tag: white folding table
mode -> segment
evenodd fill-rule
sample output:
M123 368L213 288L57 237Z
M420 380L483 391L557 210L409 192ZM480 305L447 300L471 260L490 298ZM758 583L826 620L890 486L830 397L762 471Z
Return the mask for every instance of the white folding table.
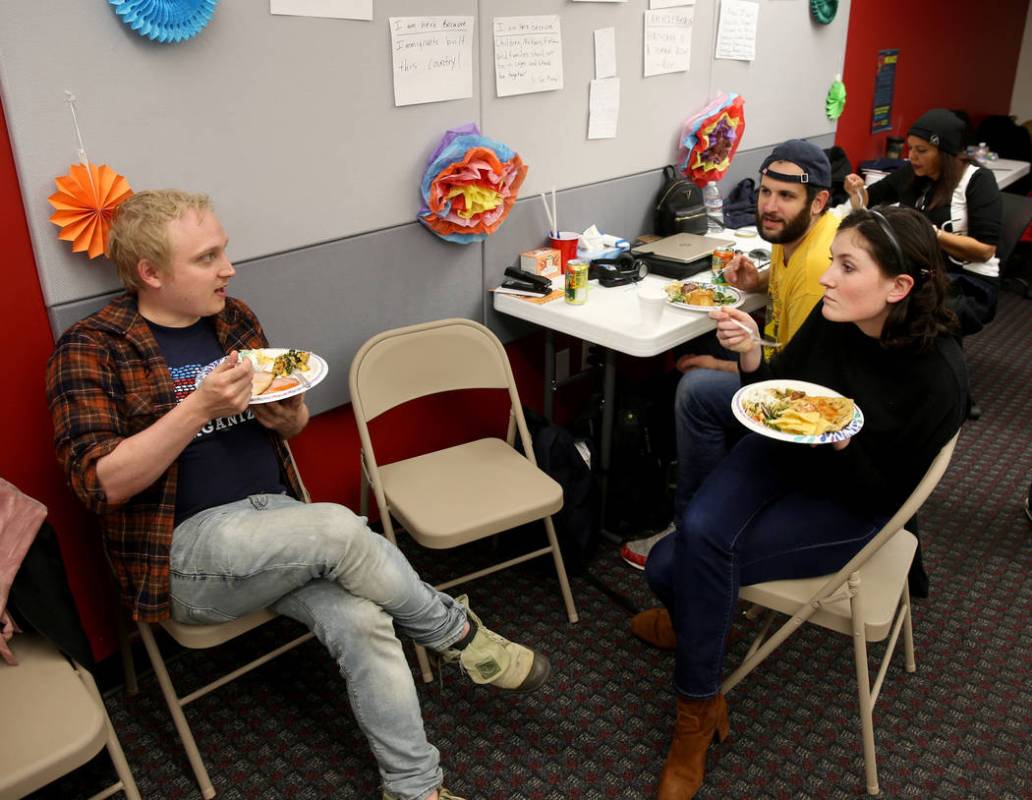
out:
M567 334L601 347L604 353L604 364L601 445L599 464L604 519L615 407L616 352L638 357L655 356L714 329L715 324L705 312L688 311L669 305L663 309L662 317L656 326L645 326L638 309L637 284L604 289L591 281L587 301L582 305L569 304L560 298L544 304L530 302L517 296L495 293L493 303L496 311L539 325L546 330L545 377L545 416L551 419L554 406L554 394L558 387L555 375L555 332ZM736 248L745 252L760 247L769 251L769 245L757 237L753 228L728 231L713 236L734 239ZM741 308L750 312L766 304L766 294L747 294ZM672 280L649 274L643 280L643 285L665 286ZM708 270L699 275L709 275Z

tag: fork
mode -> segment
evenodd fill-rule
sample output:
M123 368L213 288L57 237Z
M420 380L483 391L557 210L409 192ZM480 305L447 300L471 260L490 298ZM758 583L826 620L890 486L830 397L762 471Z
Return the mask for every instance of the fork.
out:
M756 343L766 347L779 348L783 346L781 342L765 339L754 333L750 328L740 321L729 316L729 321L748 333L751 340Z

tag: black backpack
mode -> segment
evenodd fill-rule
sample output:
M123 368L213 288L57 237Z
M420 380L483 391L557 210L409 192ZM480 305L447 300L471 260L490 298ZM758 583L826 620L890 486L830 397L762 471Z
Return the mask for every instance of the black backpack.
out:
M707 234L707 219L702 190L689 179L678 176L674 167L669 165L664 168L664 185L658 195L654 207L654 223L655 233L662 236L667 236L679 233L690 233L703 235Z
M545 418L525 408L524 412L538 466L563 487L563 508L552 517L564 562L568 572L572 574L581 574L595 555L599 542L601 525L599 499L596 480L577 448L573 435L565 428L548 422Z

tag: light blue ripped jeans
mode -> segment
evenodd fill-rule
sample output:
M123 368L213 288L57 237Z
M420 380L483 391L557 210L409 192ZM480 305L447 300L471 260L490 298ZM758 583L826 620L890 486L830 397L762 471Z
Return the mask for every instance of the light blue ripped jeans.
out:
M344 676L352 710L374 753L386 791L400 800L424 800L443 782L438 750L426 740L413 677L394 630L431 649L444 650L460 638L466 623L465 609L421 580L398 549L366 526L366 520L342 506L328 503L305 504L285 495L259 495L197 513L175 527L171 552L172 618L183 623L223 623L267 606L306 625L327 648Z

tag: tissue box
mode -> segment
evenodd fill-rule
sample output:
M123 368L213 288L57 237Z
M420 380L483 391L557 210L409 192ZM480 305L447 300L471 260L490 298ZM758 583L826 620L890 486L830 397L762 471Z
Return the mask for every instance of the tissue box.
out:
M561 269L561 258L559 250L548 248L542 248L521 253L520 258L521 268L526 271L542 275L551 279L559 278L562 274Z

